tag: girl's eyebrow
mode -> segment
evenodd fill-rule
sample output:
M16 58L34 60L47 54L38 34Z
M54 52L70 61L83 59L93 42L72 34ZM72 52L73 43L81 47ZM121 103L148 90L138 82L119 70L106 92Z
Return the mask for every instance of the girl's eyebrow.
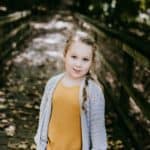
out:
M72 57L73 55L77 56L76 52L72 52L71 55ZM88 58L89 60L91 56L83 56L83 58Z
M85 56L82 58L86 58L90 59L90 56Z
M81 58L86 59L90 59L90 56L84 56ZM75 54L71 54L71 56L78 56Z
M82 57L88 59L90 58L88 57Z

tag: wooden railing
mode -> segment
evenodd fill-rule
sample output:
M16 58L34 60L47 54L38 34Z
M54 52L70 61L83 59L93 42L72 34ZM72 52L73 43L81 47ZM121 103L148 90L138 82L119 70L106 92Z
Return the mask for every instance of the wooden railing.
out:
M149 87L148 86L143 90L143 83L146 79L145 84L149 83L148 82L148 77L150 74L150 42L142 40L140 37L133 36L122 31L106 27L106 26L99 23L99 22L89 18L80 14L76 14L77 21L81 21L80 22L84 28L85 23L88 24L93 31L95 32L95 36L100 48L99 52L98 61L101 62L106 69L102 71L102 68L97 69L98 78L104 86L106 92L112 103L120 117L120 121L122 121L130 132L131 137L132 137L134 142L137 149L144 149L148 144L149 131L148 124L150 117L150 110L149 112L150 105L148 100L148 96L144 93L149 93L147 89L147 91L144 90ZM138 87L142 86L142 91Z
M29 11L23 11L21 12L17 12L10 14L6 16L1 16L0 19L0 66L1 70L0 81L1 79L0 85L4 84L3 83L3 79L6 73L6 68L9 70L8 67L6 67L6 63L10 58L14 56L20 51L19 46L31 32L29 24L29 21L28 21L31 14L31 12Z
M17 12L10 14L9 15L0 17L0 51L0 64L3 64L14 52L21 41L23 41L26 36L29 35L30 31L29 23L28 22L28 18L30 17L31 13L30 11L24 11L20 12Z

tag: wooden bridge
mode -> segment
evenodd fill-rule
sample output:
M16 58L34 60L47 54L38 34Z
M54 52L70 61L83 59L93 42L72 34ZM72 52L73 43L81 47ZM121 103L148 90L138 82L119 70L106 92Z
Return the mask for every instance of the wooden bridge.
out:
M116 150L123 149L137 149L141 150L150 148L150 143L149 139L150 129L149 93L150 57L150 42L127 32L114 29L88 17L77 13L73 13L69 11L49 12L47 14L35 16L31 11L22 11L6 15L0 18L0 58L1 72L0 76L1 80L0 97L0 150L13 149L31 149L31 150L35 149L35 145L33 139L37 125L38 119L39 106L44 86L49 77L61 71L63 67L61 61L61 55L65 42L73 30L77 30L95 38L98 45L97 62L97 67L96 72L100 81L104 87L106 102L106 123L108 139L108 149L112 149Z

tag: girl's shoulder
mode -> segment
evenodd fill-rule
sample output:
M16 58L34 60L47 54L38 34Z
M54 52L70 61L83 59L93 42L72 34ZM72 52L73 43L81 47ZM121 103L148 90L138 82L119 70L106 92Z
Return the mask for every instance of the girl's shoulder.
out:
M89 80L89 92L93 94L94 93L104 94L103 93L103 87L101 83L99 82L97 82L93 80Z
M90 80L89 83L89 96L91 100L91 104L93 104L95 106L96 105L101 107L102 106L105 104L105 101L103 89L101 86L101 84L96 82L92 80Z
M90 79L89 82L89 86L95 89L99 90L103 90L103 86L100 82L96 82L96 81Z
M61 73L54 75L48 79L47 84L46 82L46 87L50 87L56 83L60 80L64 73Z

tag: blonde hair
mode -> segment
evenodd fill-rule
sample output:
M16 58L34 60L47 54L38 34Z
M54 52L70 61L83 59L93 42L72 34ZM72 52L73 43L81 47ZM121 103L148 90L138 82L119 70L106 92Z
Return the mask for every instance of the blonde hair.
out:
M96 53L97 45L95 41L89 37L85 36L87 37L81 36L77 36L77 38L74 34L73 36L71 35L68 39L66 43L66 45L64 49L64 55L65 57L72 43L76 41L80 41L92 47L92 62L93 66L91 71L91 68L86 75L85 82L83 89L83 99L82 108L85 112L86 111L85 104L85 103L87 99L88 94L87 92L87 88L89 83L88 82L90 79L96 82L97 84L98 82L97 77L95 71L96 57Z

